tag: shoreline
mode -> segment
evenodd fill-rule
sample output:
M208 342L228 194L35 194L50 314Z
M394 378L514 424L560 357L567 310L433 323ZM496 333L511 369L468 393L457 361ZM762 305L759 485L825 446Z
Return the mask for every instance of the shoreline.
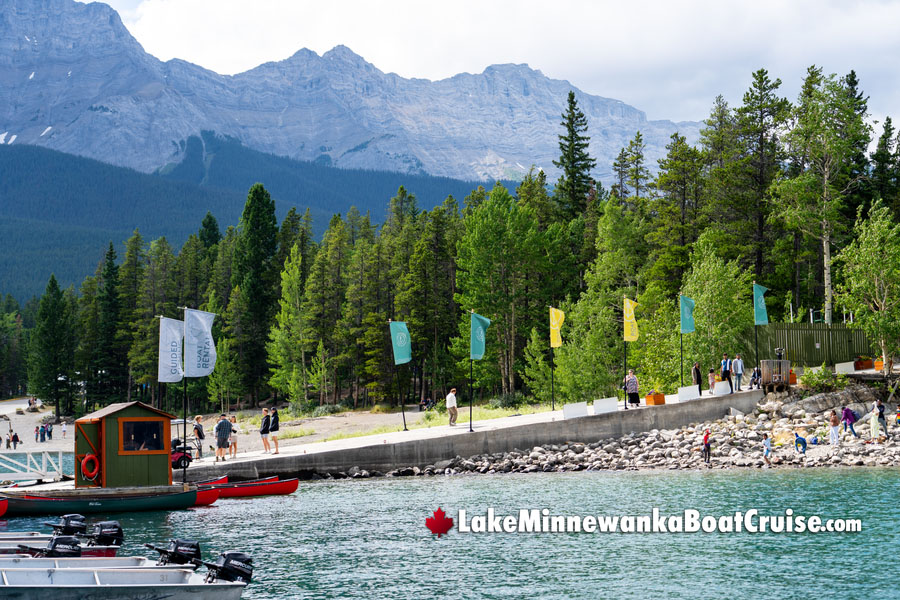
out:
M846 467L900 467L900 426L888 424L889 439L871 438L866 411L876 401L876 391L864 386L850 386L839 392L818 394L803 398L791 392L770 393L759 403L753 413L745 415L738 412L724 418L673 429L657 429L589 442L574 442L546 445L489 454L477 454L466 458L459 456L422 467L407 466L384 473L352 467L345 472L312 474L312 479L328 479L512 473L600 471L714 471L760 469L800 469ZM843 405L858 411L863 417L857 424L858 438L840 428L841 445L812 444L814 436L823 442L827 436L824 416ZM763 458L762 433L767 433L773 441L772 466L767 466ZM702 437L707 427L710 431L711 456L708 464L702 458ZM806 454L796 451L793 444L793 431L808 439ZM894 411L894 404L885 410Z

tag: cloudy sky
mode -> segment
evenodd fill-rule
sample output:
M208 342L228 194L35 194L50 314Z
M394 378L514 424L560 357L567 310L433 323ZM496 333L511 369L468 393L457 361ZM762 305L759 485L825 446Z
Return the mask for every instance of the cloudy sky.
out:
M588 93L619 99L645 111L651 119L698 120L705 118L715 96L721 93L733 104L739 104L752 71L763 66L783 81L783 94L795 100L806 67L814 63L840 75L856 69L874 119L900 115L900 34L900 2L885 1L767 0L592 1L572 0L456 0L442 3L418 0L331 0L312 2L294 0L108 0L119 11L127 27L147 51L163 60L178 57L224 74L238 73L264 62L284 59L303 47L322 53L342 43L382 70L410 77L441 79L463 71L477 73L494 63L525 63L551 77L567 80Z

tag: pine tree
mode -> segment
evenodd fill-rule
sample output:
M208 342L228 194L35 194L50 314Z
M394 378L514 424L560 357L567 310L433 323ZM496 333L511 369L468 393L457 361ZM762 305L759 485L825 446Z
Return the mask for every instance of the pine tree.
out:
M236 340L245 387L253 396L255 403L260 399L268 371L266 344L275 306L276 277L279 271L275 263L278 233L274 202L262 184L255 184L249 191L242 215L233 253L232 283L235 288L239 287L243 296L239 305L248 311L240 319L242 324L240 335Z
M653 185L658 194L650 203L653 219L647 239L654 246L651 255L652 265L649 272L650 277L658 282L668 297L672 297L677 293L683 276L689 267L691 246L697 237L700 226L702 186L701 179L701 159L699 151L687 144L685 137L675 133L667 147L668 155L659 161L660 170Z
M552 163L562 171L556 185L555 198L561 214L565 219L570 220L581 214L584 210L588 194L592 184L591 171L596 165L596 161L588 153L590 139L587 133L588 126L586 117L578 106L574 92L569 90L566 110L562 115L561 125L565 130L563 134L558 135L560 158Z
M207 251L211 251L218 243L221 239L221 235L217 220L208 210L202 221L200 231L199 229L198 237L203 246Z
M133 234L126 242L126 248L124 260L120 268L119 279L120 320L118 324L118 342L128 351L133 344L135 335L139 328L139 305L141 286L144 276L146 257L143 239L137 228ZM135 381L133 372L129 365L128 372L127 395L129 399Z
M886 116L884 123L882 135L879 137L876 148L872 156L871 188L875 196L884 200L885 204L893 209L895 214L899 214L900 204L898 200L898 172L896 160L895 133L890 116Z
M646 191L647 185L650 175L649 171L646 166L646 157L645 159L646 146L641 132L637 131L634 138L630 141L626 150L627 164L627 183L634 192L635 204L639 205L642 198L642 193Z
M94 362L97 367L99 399L103 405L124 400L128 391L128 382L127 359L128 345L119 332L122 311L119 293L119 267L116 263L116 253L111 241L104 259L99 282L97 301L99 310L97 327L98 331L98 343L94 350Z
M268 358L271 365L270 385L288 395L290 401L299 407L304 405L307 399L306 362L305 349L307 342L303 335L303 313L304 289L301 274L301 257L299 245L295 243L281 273L281 296L279 300L279 310L269 336L269 342L267 346Z
M74 351L76 344L72 315L72 307L58 286L55 276L51 275L45 292L41 299L37 323L32 337L29 367L29 381L30 389L42 398L54 403L57 422L62 414L61 409L61 402L70 397L74 389Z

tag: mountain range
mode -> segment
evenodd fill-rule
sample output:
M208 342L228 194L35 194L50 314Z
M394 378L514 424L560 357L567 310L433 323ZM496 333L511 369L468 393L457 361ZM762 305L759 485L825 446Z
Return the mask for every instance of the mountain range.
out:
M491 65L479 74L462 73L443 80L408 79L380 70L342 45L320 55L304 48L285 60L267 63L237 75L221 75L177 58L163 62L144 51L112 8L102 3L83 4L72 0L3 0L0 4L0 143L41 146L151 173L181 162L188 151L187 139L207 131L233 139L251 150L323 165L443 176L466 180L518 179L533 165L545 169L554 180L561 115L571 88L588 120L592 154L597 160L596 178L609 182L614 158L639 129L643 134L649 166L654 167L674 131L694 142L699 136L698 122L652 121L641 111L622 102L582 92L568 82L550 78L524 64Z

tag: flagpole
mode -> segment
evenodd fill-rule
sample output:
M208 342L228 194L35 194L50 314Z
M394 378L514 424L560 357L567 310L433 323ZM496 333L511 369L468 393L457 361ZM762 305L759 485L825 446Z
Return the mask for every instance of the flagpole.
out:
M408 431L405 416L405 411L403 395L401 394L400 400L401 406L401 411L403 419L403 431ZM400 388L400 379L398 375L398 392Z
M555 411L555 395L554 382L555 360L555 352L553 348L551 348L551 411Z
M183 387L183 443L185 448L187 448L187 422L186 418L187 412L187 402L186 377L182 377ZM183 468L183 483L186 483L187 460L182 460Z
M627 376L627 341L623 340L623 351L624 349L623 357L624 355L623 362L623 368L624 372L623 381ZM625 389L625 394L624 409L627 410L628 408L628 396L627 389Z
M754 327L755 345L755 349L756 365L758 369L760 365L759 361L758 344L758 328L756 316L756 309L755 296L754 299ZM755 279L753 283L755 287Z
M680 370L681 378L681 387L684 387L684 382L683 373L684 375L683 366L683 332L680 335L680 356L681 366Z
M470 432L474 432L472 423L473 415L473 401L474 397L473 384L473 368L474 360L470 358L470 376L469 380L470 394Z

